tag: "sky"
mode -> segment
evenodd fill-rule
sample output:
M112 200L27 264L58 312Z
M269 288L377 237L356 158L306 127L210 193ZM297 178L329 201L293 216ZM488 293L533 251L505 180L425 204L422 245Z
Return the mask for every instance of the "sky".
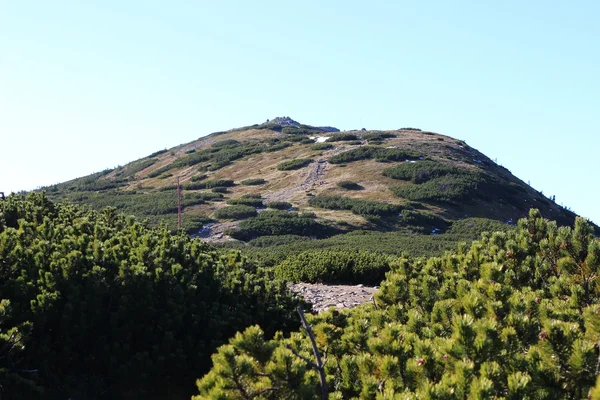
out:
M594 1L334 1L115 1L16 1L0 0L0 192L28 190L111 168L214 132L261 122L279 116L288 116L305 124L334 126L340 129L394 129L410 126L462 139L547 196L556 195L556 201L600 225L599 149L600 103L600 2Z

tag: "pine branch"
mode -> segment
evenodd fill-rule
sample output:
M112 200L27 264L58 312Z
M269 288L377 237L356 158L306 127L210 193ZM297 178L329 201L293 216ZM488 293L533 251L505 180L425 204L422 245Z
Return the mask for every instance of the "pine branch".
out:
M320 354L317 347L315 338L311 327L308 323L303 312L302 308L298 304L297 311L300 317L303 327L307 333L310 339L313 352L317 362L316 365L313 363L309 364L318 371L321 385L322 397L323 400L327 400L328 396L328 392L326 378L324 368Z
M319 369L318 365L313 362L300 354L295 350L288 344L287 343L285 347L291 351L292 353L305 362L310 366L315 369L317 370Z

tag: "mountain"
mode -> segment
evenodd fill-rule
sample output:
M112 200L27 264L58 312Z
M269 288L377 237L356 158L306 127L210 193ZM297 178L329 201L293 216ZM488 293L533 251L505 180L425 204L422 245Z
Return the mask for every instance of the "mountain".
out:
M481 231L509 229L532 208L538 208L542 215L563 225L572 225L576 215L532 188L486 156L462 141L443 135L414 128L403 128L389 131L357 130L340 132L335 128L304 125L288 117L279 117L264 123L212 134L167 150L162 150L123 166L44 188L53 199L87 204L94 208L113 206L123 213L132 214L153 224L164 223L175 230L177 221L177 179L182 187L183 227L187 232L208 241L235 247L246 241L253 247L292 245L297 249L319 246L381 247L381 251L391 253L407 250L397 240L409 238L414 254L427 254L453 247L457 241L477 237Z

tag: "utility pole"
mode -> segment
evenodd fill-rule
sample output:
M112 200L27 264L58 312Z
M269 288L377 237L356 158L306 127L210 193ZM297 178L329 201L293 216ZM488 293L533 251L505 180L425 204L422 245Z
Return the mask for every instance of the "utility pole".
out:
M181 189L180 184L179 177L177 177L177 188L178 208L178 228L180 229L182 228L182 224L181 205Z

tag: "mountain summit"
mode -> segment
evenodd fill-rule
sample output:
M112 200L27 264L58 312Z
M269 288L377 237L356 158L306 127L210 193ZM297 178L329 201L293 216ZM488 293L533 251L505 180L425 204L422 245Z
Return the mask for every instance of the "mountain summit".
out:
M412 128L384 131L355 130L340 132L335 128L304 125L288 117L278 117L265 123L212 134L168 150L157 151L147 157L116 168L45 188L53 198L86 204L96 208L111 206L155 224L163 222L175 229L177 218L176 181L181 182L184 230L211 242L240 243L262 246L296 243L296 248L335 243L351 238L354 247L358 246L358 233L371 235L372 241L367 246L382 246L386 239L391 244L382 251L401 251L400 241L410 237L413 244L427 236L427 244L434 240L439 249L445 248L444 240L450 240L452 247L457 239L477 235L482 230L508 229L533 208L539 209L543 216L565 225L574 223L575 214L557 204L463 141L439 134Z
M338 128L327 126L316 127L302 124L294 120L287 116L285 117L277 117L271 120L268 120L260 126L269 126L278 125L282 127L286 127L305 128L318 130L324 132L337 132L341 131Z

